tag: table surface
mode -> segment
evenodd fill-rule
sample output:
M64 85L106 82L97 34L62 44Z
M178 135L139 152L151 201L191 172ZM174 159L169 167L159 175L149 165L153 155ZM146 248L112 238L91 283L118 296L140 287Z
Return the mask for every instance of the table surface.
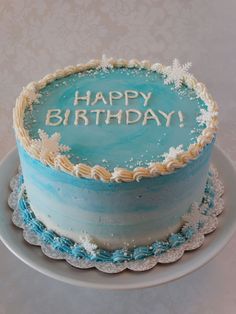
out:
M102 53L115 57L148 59L168 64L176 57L182 62L193 61L192 71L198 79L205 82L220 106L220 130L217 141L235 163L236 159L236 108L235 104L236 88L235 64L236 46L234 39L236 21L235 16L236 4L235 0L197 0L147 0L143 1L133 0L86 0L78 2L74 1L55 1L2 0L0 4L1 17L0 22L0 61L1 75L0 112L0 158L2 158L14 144L14 137L12 129L12 107L22 87L30 81L39 79L44 75L68 64L76 64L93 58L100 57ZM156 313L165 314L186 313L190 314L199 313L215 314L222 313L233 314L236 310L236 256L235 251L236 235L217 257L205 266L193 273L174 282L161 286L147 289L122 292L93 290L78 288L56 281L36 272L21 262L0 243L0 314L29 313L106 313Z

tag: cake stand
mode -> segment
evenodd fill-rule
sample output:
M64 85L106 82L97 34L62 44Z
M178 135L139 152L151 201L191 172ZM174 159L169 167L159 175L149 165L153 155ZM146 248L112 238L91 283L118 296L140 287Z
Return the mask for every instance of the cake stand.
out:
M12 222L11 217L12 213L7 204L7 200L10 192L9 185L10 179L16 174L19 162L18 156L16 148L10 151L0 164L0 238L10 251L22 261L34 269L52 278L78 286L106 289L114 289L119 290L149 287L169 282L188 274L202 266L212 259L226 244L232 236L236 228L236 209L235 211L236 197L235 189L236 183L236 179L235 170L232 163L226 155L216 146L213 153L213 165L217 167L219 175L225 186L225 194L224 198L225 204L225 208L223 213L219 218L219 224L216 230L211 234L206 237L203 246L196 251L186 252L180 260L172 264L163 265L159 264L149 271L141 272L133 272L128 270L118 274L105 274L95 269L81 270L73 267L63 261L53 260L45 256L39 247L32 246L23 239L22 230L15 227Z

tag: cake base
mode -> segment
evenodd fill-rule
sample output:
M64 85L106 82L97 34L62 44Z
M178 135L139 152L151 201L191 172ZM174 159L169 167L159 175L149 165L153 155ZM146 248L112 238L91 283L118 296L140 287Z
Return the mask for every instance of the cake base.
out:
M197 249L203 244L205 235L210 233L216 229L217 225L217 217L223 210L223 202L222 198L223 190L223 183L219 180L216 168L211 169L202 204L198 207L195 206L193 210L184 217L185 225L180 229L178 233L171 234L166 241L156 241L152 245L137 247L131 251L117 250L112 251L97 249L96 254L86 250L86 246L81 248L80 244L75 243L68 238L62 237L47 229L35 216L31 210L29 205L21 174L18 174L12 178L10 185L13 191L10 196L8 201L9 205L13 210L12 220L15 225L23 229L23 235L25 240L30 244L40 246L44 254L49 257L54 259L65 260L71 265L81 269L86 269L94 267L103 272L110 273L117 273L127 269L134 271L144 271L152 268L159 263L162 264L172 263L180 259L186 251Z

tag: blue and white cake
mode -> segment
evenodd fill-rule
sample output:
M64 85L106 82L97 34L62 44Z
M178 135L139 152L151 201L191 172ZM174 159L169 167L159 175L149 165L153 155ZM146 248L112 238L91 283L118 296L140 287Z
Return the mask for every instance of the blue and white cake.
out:
M28 204L35 217L49 230L60 236L82 246L88 251L96 255L96 249L119 252L123 250L142 249L158 240L164 241L183 227L182 217L188 213L194 204L200 204L204 195L212 150L218 123L218 112L217 105L203 84L199 82L188 72L191 63L181 65L176 58L171 66L165 66L159 63L152 64L147 61L114 59L103 56L101 60L92 60L87 63L68 67L46 76L38 82L33 82L24 88L17 101L14 110L14 125Z

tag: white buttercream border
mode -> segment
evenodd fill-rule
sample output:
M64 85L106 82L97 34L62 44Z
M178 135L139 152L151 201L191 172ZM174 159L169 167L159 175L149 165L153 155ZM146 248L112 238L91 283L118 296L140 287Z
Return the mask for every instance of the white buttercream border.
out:
M93 166L83 163L73 164L65 155L59 155L49 154L43 162L49 166L78 177L100 180L104 182L127 182L138 181L144 177L153 177L161 175L166 175L171 173L177 169L185 166L188 162L197 158L202 150L207 144L211 143L217 130L218 124L218 106L207 90L206 86L202 83L197 81L192 75L187 74L183 78L183 83L189 88L195 91L196 93L206 104L211 117L202 133L198 137L196 143L190 145L187 151L182 152L175 158L162 162L153 163L147 167L136 167L133 171L126 168L116 168L111 172L103 166L97 165ZM104 67L104 59L96 59L84 64L79 64L75 66L69 66L47 75L37 82L32 82L27 85L16 100L16 104L13 110L13 123L17 139L18 139L26 151L35 159L40 160L39 153L32 144L32 140L24 126L24 115L25 109L38 99L39 91L54 80L91 69L95 69L100 67ZM135 59L129 60L109 58L108 61L111 67L115 67L142 68L164 74L169 67L158 63L151 64L148 60L139 61Z

